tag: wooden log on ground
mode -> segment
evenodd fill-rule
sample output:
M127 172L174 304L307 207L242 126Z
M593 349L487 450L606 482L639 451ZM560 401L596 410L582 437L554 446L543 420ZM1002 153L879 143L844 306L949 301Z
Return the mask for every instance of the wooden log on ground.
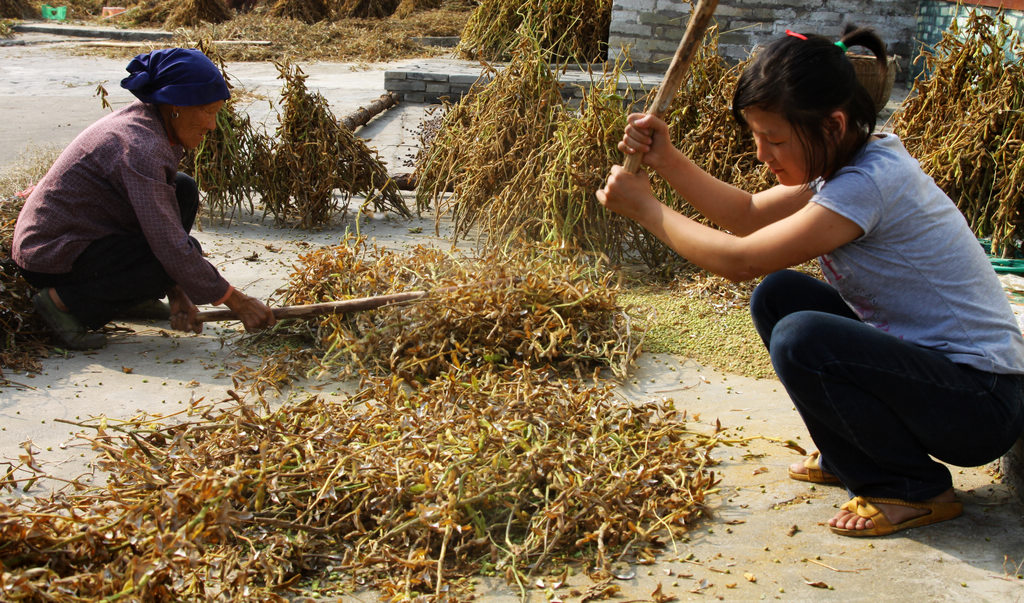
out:
M346 117L342 118L341 123L351 131L368 123L372 118L386 110L398 104L398 97L394 92L389 92L382 95L376 100L366 107L361 107L357 110Z

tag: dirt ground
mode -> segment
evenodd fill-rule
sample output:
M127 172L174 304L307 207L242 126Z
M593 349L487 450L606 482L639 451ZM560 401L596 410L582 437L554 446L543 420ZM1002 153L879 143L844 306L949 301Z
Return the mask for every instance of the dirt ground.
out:
M921 600L1013 601L1024 598L1020 566L1024 559L1023 511L1013 491L998 478L995 466L953 470L955 485L965 504L965 515L957 520L880 539L851 539L832 535L823 524L848 497L841 488L813 486L787 479L785 467L800 457L780 443L792 439L810 448L807 433L777 381L748 379L718 372L685 358L645 355L619 392L626 401L671 397L706 429L718 421L732 433L753 439L743 446L718 448L721 492L711 498L711 518L698 525L687 538L673 541L653 565L637 566L619 582L622 592L616 600L650 601L656 588L681 600L826 600L830 601ZM126 417L141 411L167 412L200 398L225 399L237 357L232 348L240 328L228 322L208 327L202 335L174 334L164 324L120 322L106 349L46 359L39 373L7 375L16 384L0 390L0 460L17 459L26 444L38 452L37 459L54 475L70 478L88 472L92 453L75 440L73 423L97 416ZM37 145L63 145L104 112L92 92L103 83L116 107L130 99L117 85L127 61L68 55L67 40L48 41L22 34L30 44L0 47L0 170L6 170L25 149ZM282 229L248 219L229 226L207 226L197 235L213 262L234 285L265 298L283 284L297 255L317 246L336 243L356 223L347 218L317 233ZM305 64L309 87L324 95L341 116L383 93L383 72L394 65ZM394 169L416 150L415 130L428 108L406 104L383 114L360 132ZM431 215L407 220L378 215L358 225L359 230L387 246L400 247L414 242L447 246L443 236L435 237ZM253 102L251 113L257 120L267 118L266 98L276 98L276 71L271 64L230 64L227 68ZM326 396L345 394L353 384L333 381L305 381L284 392L284 398L314 391ZM480 579L478 601L519 601L523 594L500 581ZM576 575L560 590L535 588L525 595L528 600L580 600L569 593L588 584L587 577ZM350 595L343 600L374 601L378 595L369 592Z

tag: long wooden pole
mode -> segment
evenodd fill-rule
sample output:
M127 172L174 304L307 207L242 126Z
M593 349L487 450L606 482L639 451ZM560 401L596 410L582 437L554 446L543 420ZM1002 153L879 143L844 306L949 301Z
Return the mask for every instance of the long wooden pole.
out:
M277 319L310 317L323 315L361 311L374 309L389 305L407 302L419 299L427 295L428 291L419 290L400 293L305 305L283 306L272 308L273 314ZM207 322L237 320L237 316L233 311L223 309L197 312L196 318L201 322Z
M718 0L700 0L693 10L686 30L676 51L651 107L646 113L659 117L663 117L684 80L697 49L703 40L704 33L718 4ZM642 154L626 155L623 166L628 172L635 173L641 165Z

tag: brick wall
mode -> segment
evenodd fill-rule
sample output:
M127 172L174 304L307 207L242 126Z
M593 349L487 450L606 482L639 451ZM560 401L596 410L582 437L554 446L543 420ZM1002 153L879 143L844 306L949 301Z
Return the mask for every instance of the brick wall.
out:
M815 33L838 38L847 22L874 28L886 42L891 53L898 55L900 68L896 78L902 81L916 52L912 43L916 29L918 0L816 0L806 1L786 0L724 0L719 2L714 16L720 32L720 55L733 62L745 59L756 45L784 34L786 29ZM609 41L612 58L617 57L625 45L630 47L629 54L637 71L665 72L687 24L691 7L685 0L614 0Z

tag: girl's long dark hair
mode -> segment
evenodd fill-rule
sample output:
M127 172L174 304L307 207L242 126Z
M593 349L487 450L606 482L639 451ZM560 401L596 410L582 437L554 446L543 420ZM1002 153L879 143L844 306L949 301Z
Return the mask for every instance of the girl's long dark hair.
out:
M748 127L742 111L750 106L782 115L793 127L802 141L810 178L829 178L861 148L874 130L877 114L874 101L857 77L854 68L845 51L828 38L814 34L788 35L776 40L760 51L740 76L733 99L732 113L741 126ZM847 48L862 46L874 53L880 69L887 69L886 45L872 29L847 26L841 41ZM848 127L855 135L854 144L839 148L829 142L826 132L826 121L835 110L843 110L848 117Z

